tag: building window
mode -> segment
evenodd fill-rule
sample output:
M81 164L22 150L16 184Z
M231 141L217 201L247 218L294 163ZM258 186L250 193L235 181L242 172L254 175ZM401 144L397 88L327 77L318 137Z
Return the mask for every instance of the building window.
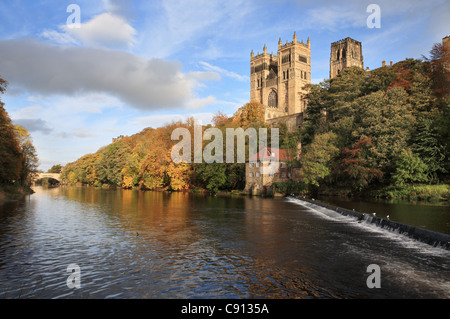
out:
M252 168L253 168L254 163L249 163L249 167Z
M281 164L280 162L280 167L283 168L287 167L286 166L286 163L282 162Z
M253 172L250 172L249 175L249 177L253 177Z
M285 172L281 172L280 176L282 177L280 178L285 178L286 177L286 173Z
M277 93L273 90L269 93L268 100L268 106L272 108L276 108L278 107L277 98Z
M260 172L256 172L256 177L260 177Z
M255 167L260 167L260 163L258 162L257 161L255 165L257 166Z

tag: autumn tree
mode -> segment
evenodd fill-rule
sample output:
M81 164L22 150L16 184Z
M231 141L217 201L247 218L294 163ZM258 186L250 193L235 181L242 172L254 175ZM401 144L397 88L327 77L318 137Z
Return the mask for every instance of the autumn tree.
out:
M360 191L364 189L374 181L381 179L383 175L382 171L376 167L375 159L371 151L372 142L372 138L361 138L350 148L345 147L342 151L342 158L339 167L339 173L345 185L349 185L353 190Z
M233 116L232 123L238 127L241 127L245 129L249 127L266 127L264 119L264 108L262 104L256 101L252 101L247 103L239 109Z
M33 175L37 173L38 166L39 162L36 150L33 144L31 136L26 129L20 126L16 126L14 127L21 151L22 155L22 161L20 175L20 181L21 185L30 185Z
M0 100L0 177L0 184L4 185L7 184L11 184L21 179L24 158L13 126L10 118L4 107L4 103ZM6 89L6 81L0 78L0 93L4 93Z

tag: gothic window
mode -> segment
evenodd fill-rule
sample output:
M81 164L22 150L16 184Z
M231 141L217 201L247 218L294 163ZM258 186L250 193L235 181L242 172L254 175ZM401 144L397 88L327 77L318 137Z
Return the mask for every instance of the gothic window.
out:
M340 58L340 52L338 49L337 54L337 60L341 59Z
M342 52L342 58L345 59L346 57L346 52L345 47Z
M282 64L287 63L291 61L290 56L290 54L285 54L287 55L283 55L282 58L282 63L284 63Z
M278 106L277 97L277 93L273 90L269 93L268 100L268 106L272 108L277 108Z

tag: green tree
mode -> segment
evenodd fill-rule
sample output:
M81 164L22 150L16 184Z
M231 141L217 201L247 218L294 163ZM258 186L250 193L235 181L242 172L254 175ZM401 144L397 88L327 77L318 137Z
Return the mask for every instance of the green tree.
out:
M100 160L96 164L96 168L99 174L99 179L102 184L109 184L118 186L122 186L123 180L122 170L129 161L130 151L129 147L121 140L106 147L104 151Z
M227 165L223 163L201 163L203 164L198 164L194 167L198 176L199 180L207 190L214 194L225 185L227 181L227 177L226 173L227 169Z
M57 174L61 172L62 170L62 165L58 164L54 165L46 172L51 173L55 173Z
M396 77L396 73L397 67L389 67L385 66L371 71L370 72L364 84L364 93L368 94L379 91L383 91L386 92Z
M427 166L429 175L432 181L436 182L443 177L446 172L447 174L446 164L448 163L449 151L446 147L438 129L439 124L428 117L422 117L419 122L416 133L413 138L412 149L421 159Z
M392 178L396 186L402 186L408 183L414 184L416 182L428 182L428 177L427 172L428 168L426 164L420 159L420 157L413 153L410 149L405 149L407 150L402 150L396 162L396 170L392 177Z
M372 151L377 160L378 168L382 170L385 174L390 174L394 168L392 164L394 159L408 144L410 140L412 131L415 126L415 117L412 115L411 106L408 102L408 96L405 90L400 87L394 87L385 93L381 91L372 93L366 96L359 98L354 102L357 110L355 120L356 124L356 128L353 133L354 137L358 139L367 137L372 139L373 143Z
M335 133L329 132L321 134L315 136L313 142L305 148L300 160L301 165L302 165L300 173L304 183L316 186L319 186L321 181L331 174L331 168L333 161L339 150L335 145L337 137Z

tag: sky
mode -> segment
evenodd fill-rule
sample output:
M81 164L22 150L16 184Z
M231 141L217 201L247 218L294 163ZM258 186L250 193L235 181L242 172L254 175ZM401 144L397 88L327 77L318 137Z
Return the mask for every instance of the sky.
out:
M442 42L442 38L450 34L450 2L446 0L419 1L363 0L332 1L318 0L229 0L225 1L205 0L163 0L159 1L97 0L44 0L38 1L0 0L0 77L8 81L7 92L0 97L14 124L23 126L30 132L40 160L40 169L45 171L55 164L66 164L111 143L112 139L120 135L133 135L148 127L157 127L193 116L204 124L209 123L213 115L220 112L231 115L250 99L250 52L262 52L265 44L268 52L277 53L278 39L291 42L295 31L299 41L311 40L311 62L312 82L317 83L329 77L330 43L349 37L362 42L364 66L373 69L381 66L382 60L397 62L409 58L420 59L423 55L428 56L433 44ZM370 4L376 4L380 10L378 27L370 27L374 11L366 10Z

